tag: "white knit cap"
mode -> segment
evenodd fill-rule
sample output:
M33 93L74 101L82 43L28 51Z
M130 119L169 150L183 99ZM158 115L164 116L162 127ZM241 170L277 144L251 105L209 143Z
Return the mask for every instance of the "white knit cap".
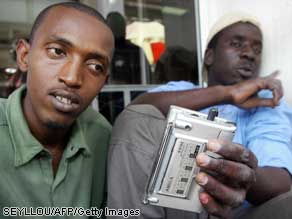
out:
M239 22L250 23L254 25L260 29L261 31L261 26L257 18L253 16L246 13L240 12L232 12L227 14L226 14L219 19L212 27L210 31L208 36L207 41L205 48L205 52L208 46L208 45L215 35L227 27ZM203 84L208 82L208 72L204 62L203 63L203 68L202 70Z

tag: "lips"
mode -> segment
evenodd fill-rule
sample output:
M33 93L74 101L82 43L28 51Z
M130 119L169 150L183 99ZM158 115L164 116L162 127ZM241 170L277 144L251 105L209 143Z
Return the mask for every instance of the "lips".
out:
M253 67L252 67L248 65L246 66L241 66L237 68L237 70L239 73L241 77L245 78L249 78L253 76L254 75L254 71Z
M49 94L51 98L52 104L57 111L65 113L74 113L79 112L81 101L81 99L78 94L68 91L62 89L58 89L53 91Z

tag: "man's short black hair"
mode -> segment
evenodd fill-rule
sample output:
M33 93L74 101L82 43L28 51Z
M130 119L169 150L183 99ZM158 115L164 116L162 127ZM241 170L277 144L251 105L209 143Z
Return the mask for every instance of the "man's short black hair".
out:
M106 21L102 15L96 10L95 9L83 4L76 2L62 2L64 3L59 3L51 5L41 11L37 17L32 27L29 38L29 42L32 43L35 33L51 9L56 7L61 6L69 8L73 8L79 11L83 12L96 18L103 23L107 25Z

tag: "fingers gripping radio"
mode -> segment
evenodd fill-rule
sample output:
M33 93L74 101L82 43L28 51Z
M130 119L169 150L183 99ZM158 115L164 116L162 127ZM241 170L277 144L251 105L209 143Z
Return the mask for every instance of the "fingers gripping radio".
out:
M200 170L196 165L195 159L198 154L206 151L206 144L209 139L223 139L232 140L236 129L235 124L226 120L217 117L218 111L212 108L208 115L203 114L198 112L175 106L171 106L168 114L166 127L157 157L153 166L153 169L148 182L143 203L148 204L184 210L196 212L201 212L202 208L198 196L201 187L195 182L194 178ZM207 154L215 158L221 158L218 154L207 151Z

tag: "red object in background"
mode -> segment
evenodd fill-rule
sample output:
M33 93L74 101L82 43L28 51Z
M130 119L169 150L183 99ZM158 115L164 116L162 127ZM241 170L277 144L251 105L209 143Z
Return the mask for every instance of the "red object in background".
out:
M155 43L151 43L151 47L153 55L154 61L154 63L157 63L158 60L165 50L165 44L162 42L153 42Z

